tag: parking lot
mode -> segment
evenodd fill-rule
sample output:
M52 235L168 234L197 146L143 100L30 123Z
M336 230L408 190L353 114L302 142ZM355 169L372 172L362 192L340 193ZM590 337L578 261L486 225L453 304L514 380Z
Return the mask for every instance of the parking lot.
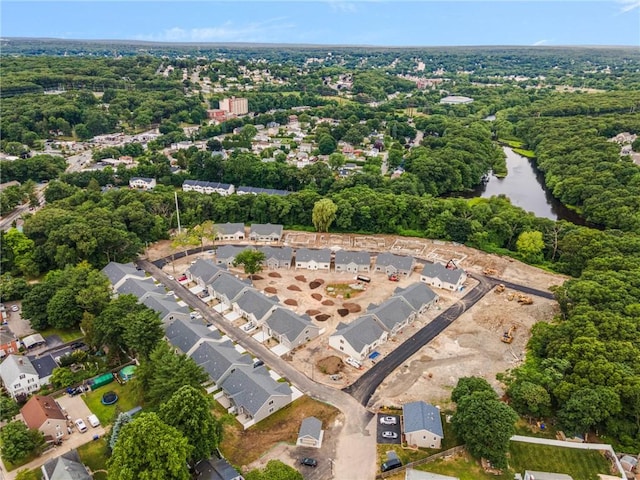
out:
M73 422L78 419L82 419L89 429L82 435L74 426L72 435L74 436L83 435L88 437L87 441L94 437L96 435L103 436L105 432L102 426L95 428L90 426L86 418L92 413L83 400L81 395L74 396L64 395L56 399L57 401L69 417L69 419Z
M401 420L399 415L378 414L377 427L377 443L382 444L401 444Z

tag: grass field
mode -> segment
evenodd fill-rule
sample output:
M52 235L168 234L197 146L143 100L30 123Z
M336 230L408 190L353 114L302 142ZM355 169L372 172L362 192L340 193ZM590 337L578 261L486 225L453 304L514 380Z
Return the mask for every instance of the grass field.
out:
M534 470L570 474L574 480L597 480L599 473L610 474L609 463L600 452L592 450L585 450L541 445L519 442L510 442L510 468L516 472L524 472L524 470Z
M82 461L93 473L94 480L106 480L107 476L105 472L101 472L100 470L106 470L106 464L108 457L108 448L106 440L106 436L97 440L92 441L81 446L77 449Z
M130 381L122 386L115 381L87 394L83 397L85 402L89 408L100 420L103 425L107 425L114 420L115 412L125 412L141 404L140 401L134 393ZM113 405L106 406L101 403L102 395L109 391L114 391L119 397L118 401Z
M81 339L83 336L82 332L78 329L72 329L68 330L66 329L48 328L48 329L40 331L39 332L45 339L50 336L55 335L59 336L63 342L72 342L70 341Z
M535 158L535 152L528 150L520 148L513 148L513 151L518 154L525 157L530 158Z

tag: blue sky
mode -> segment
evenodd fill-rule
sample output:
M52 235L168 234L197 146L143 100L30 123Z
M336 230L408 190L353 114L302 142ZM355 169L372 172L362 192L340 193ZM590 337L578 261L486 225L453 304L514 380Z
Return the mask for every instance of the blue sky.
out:
M141 0L137 1L9 1L1 0L0 5L0 34L4 37L49 37L73 39L125 39L185 42L245 42L417 46L466 45L623 45L640 46L640 0L579 1L575 0L553 1L500 0L488 1L416 1L412 2L372 0L350 1L331 0L319 1L244 1L222 2L202 1L186 2Z

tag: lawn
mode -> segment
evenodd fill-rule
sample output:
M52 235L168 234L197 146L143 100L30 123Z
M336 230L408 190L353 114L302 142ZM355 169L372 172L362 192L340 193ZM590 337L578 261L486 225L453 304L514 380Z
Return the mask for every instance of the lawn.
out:
M576 480L597 480L599 473L606 474L610 473L609 463L602 454L597 451L533 444L521 442L511 442L509 463L512 470L523 473L525 469L569 474Z
M535 153L534 151L520 148L513 148L513 151L518 154L525 157L530 158L535 158Z
M107 480L107 474L99 470L106 470L106 463L108 459L108 449L106 437L101 438L87 443L81 446L77 449L82 462L93 472L99 472L97 473L93 473L94 480Z
M453 457L442 459L423 465L416 467L417 470L425 471L435 473L456 477L460 480L509 480L513 479L513 473L506 473L498 476L491 474L485 473L478 462L472 458L467 454L460 454Z
M241 466L246 465L257 459L279 442L295 444L302 419L310 416L314 416L322 421L323 428L327 428L338 414L338 410L331 406L314 400L305 395L247 430L243 430L242 426L234 419L225 425L223 440L220 449L225 457L232 465Z
M114 419L116 411L121 412L125 412L141 404L140 400L133 391L131 382L121 385L115 381L87 394L83 397L86 404L93 413L98 416L100 422L104 425L111 423ZM118 401L113 405L106 406L101 403L102 395L109 391L114 391L119 397Z
M64 343L69 342L83 338L82 332L78 329L67 329L47 328L49 329L42 330L38 332L42 335L45 339L50 336L55 335L59 336Z

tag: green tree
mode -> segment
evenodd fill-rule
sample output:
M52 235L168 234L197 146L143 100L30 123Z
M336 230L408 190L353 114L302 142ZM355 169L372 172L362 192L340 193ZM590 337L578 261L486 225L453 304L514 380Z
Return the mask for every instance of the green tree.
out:
M10 462L15 463L26 458L30 455L38 452L45 442L43 434L38 430L29 430L27 426L21 421L16 421L6 424L0 431L0 443L2 446L2 458Z
M187 460L191 453L191 447L185 437L176 429L163 423L157 414L151 412L140 414L129 423L121 428L111 457L108 462L108 480L163 480L169 478L176 480L188 480L190 476L187 466Z
M618 394L611 388L602 386L598 386L594 388L583 388L572 394L558 414L560 422L565 430L584 434L591 428L603 422L612 416L620 412L622 407Z
M185 385L175 392L168 401L160 406L159 416L166 424L174 427L183 434L193 448L190 459L195 462L208 457L216 450L222 438L222 423L215 418L212 413L212 399L200 389Z
M497 395L489 383L484 378L478 377L463 377L458 380L456 387L455 387L452 392L451 398L453 402L457 403L464 397L476 392L487 392L492 393L497 399Z
M516 242L517 251L522 254L526 261L531 262L538 262L542 260L542 252L545 246L543 235L540 231L525 231L520 234Z
M544 387L528 381L514 381L506 391L511 401L511 405L517 412L534 417L540 417L550 413L551 401L551 397Z
M335 153L331 153L328 160L328 164L333 171L337 171L344 165L346 161L344 156L343 154L338 152L333 152Z
M278 460L270 460L264 469L255 469L249 472L245 476L245 480L303 480L303 476L300 472L286 464Z
M246 274L251 278L262 270L262 263L265 259L265 254L260 251L252 249L245 249L236 256L232 264L236 267L242 265Z
M129 314L125 317L124 322L125 327L123 338L128 349L133 352L137 353L141 358L148 358L151 352L163 337L162 323L159 317L158 313L148 308L146 308L140 312Z
M329 155L336 151L337 143L332 136L328 134L325 134L319 137L318 144L318 149L321 155Z
M336 214L338 209L337 205L330 199L324 198L314 204L312 215L312 221L315 227L318 232L327 232L330 226L336 218Z
M124 425L131 422L132 418L128 413L124 412L120 412L116 418L113 426L110 431L108 444L111 451L114 449L119 437L120 431Z
M55 387L60 388L65 388L72 385L74 383L74 379L73 374L69 368L63 367L58 367L53 369L51 378L51 382Z
M12 399L3 393L0 393L0 421L7 422L20 412L20 408L16 402Z

